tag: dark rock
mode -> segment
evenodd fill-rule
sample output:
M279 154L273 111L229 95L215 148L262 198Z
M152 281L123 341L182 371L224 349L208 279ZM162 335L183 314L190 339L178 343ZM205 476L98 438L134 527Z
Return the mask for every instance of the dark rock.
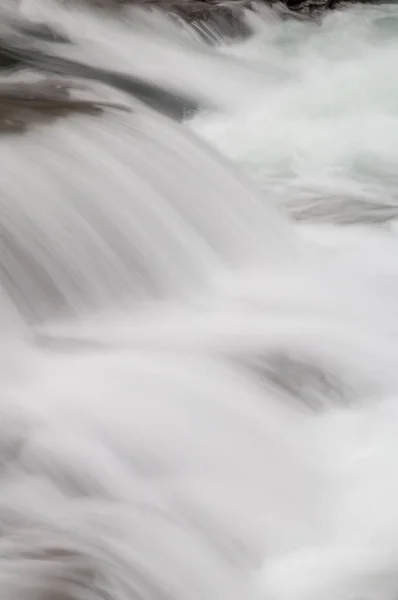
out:
M27 83L19 81L11 82L7 79L0 83L0 131L11 133L23 132L33 124L47 122L72 113L78 113L91 114L101 112L106 106L126 110L125 107L95 100L80 99L72 95L72 91L79 91L75 84L63 80L53 79L44 79L40 81Z
M254 11L259 10L264 6L277 9L280 5L287 7L285 11L276 10L284 18L295 18L299 14L309 17L317 17L324 12L355 3L378 3L384 0L83 0L89 4L103 8L114 9L135 5L149 10L158 9L168 14L179 18L190 24L205 23L216 29L220 29L225 35L233 37L248 34L249 30L245 21L245 10ZM82 0L68 0L74 2L81 2Z
M7 43L0 43L0 57L4 55L4 62L7 67L23 68L27 66L33 67L42 72L65 76L74 77L105 83L129 94L155 110L175 120L180 121L198 110L199 104L195 99L179 93L167 90L156 84L142 80L132 75L119 73L97 67L92 67L79 62L54 56L40 52L29 47L29 36L26 37L23 44L16 43L14 47L11 41Z
M32 41L37 40L55 43L69 43L69 41L47 24L29 24L18 25L13 22L16 40L3 38L0 42L0 69L16 69L28 66L33 67L42 72L103 82L130 94L157 111L176 120L181 120L188 115L195 113L200 107L197 99L173 92L153 83L147 82L128 74L120 74L104 69L89 66L78 62L44 54L34 48ZM217 43L218 37L231 38L242 38L250 35L250 29L246 21L247 11L256 11L265 5L272 8L281 19L318 19L320 14L326 10L332 10L343 4L340 0L144 0L63 0L63 2L76 5L84 2L103 10L122 10L127 6L135 6L142 9L162 11L175 20L181 20L192 25L208 43ZM21 127L24 121L15 117L19 106L16 100L16 109L9 113L15 115L10 119L3 117L1 126L4 130L5 124L12 129ZM4 102L0 98L0 109L5 115ZM72 107L70 100L65 108L70 111ZM58 98L57 111L62 109ZM25 97L25 101L24 115L27 109ZM50 113L48 105L45 110ZM51 103L56 102L53 96ZM34 105L38 106L37 98Z

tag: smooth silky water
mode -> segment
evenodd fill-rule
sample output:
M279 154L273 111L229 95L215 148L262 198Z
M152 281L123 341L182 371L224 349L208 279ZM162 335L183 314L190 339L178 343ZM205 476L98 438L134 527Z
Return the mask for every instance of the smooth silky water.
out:
M180 125L155 113L121 92L87 81L87 94L97 93L123 104L126 110L72 116L35 127L20 135L0 135L0 348L0 597L4 600L392 600L398 599L398 243L396 235L398 146L398 8L393 5L353 8L329 14L319 22L281 21L271 13L247 17L254 34L247 40L207 47L196 29L179 28L159 15L127 10L119 17L47 1L21 2L18 20L46 23L75 42L73 46L35 40L35 50L143 78L176 92L194 94L203 108ZM6 36L15 5L8 2L0 31ZM29 80L35 72L8 75Z

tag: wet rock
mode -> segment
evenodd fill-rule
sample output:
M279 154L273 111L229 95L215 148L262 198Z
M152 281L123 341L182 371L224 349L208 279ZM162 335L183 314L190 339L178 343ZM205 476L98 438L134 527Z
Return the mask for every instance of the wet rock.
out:
M157 9L177 17L190 24L207 24L229 37L235 37L249 34L250 30L246 22L245 15L249 11L261 10L264 6L274 9L278 15L285 19L291 18L296 19L298 15L309 18L315 18L324 12L355 3L365 3L370 0L84 0L91 5L101 8L115 9L127 6L138 6L150 10ZM281 5L287 10L280 10ZM82 0L68 0L74 2Z
M105 107L116 106L93 99L81 99L72 93L79 90L74 84L63 80L49 79L33 82L10 81L6 79L0 82L0 132L17 133L25 131L33 124L51 121L57 118L73 113L93 114L101 112ZM117 106L117 108L125 108Z
M255 12L267 7L272 9L283 19L297 19L300 12L308 17L310 2L318 7L322 3L336 2L338 0L67 0L71 3L83 2L99 9L108 10L122 10L126 7L136 7L148 10L158 10L165 13L171 18L182 21L198 28L198 33L203 34L203 38L208 42L212 42L212 36L205 33L206 28L224 38L236 39L250 35L251 31L246 18L249 11Z
M121 74L105 69L89 66L79 62L50 55L29 47L29 42L25 38L24 45L18 48L18 44L13 47L12 41L7 44L0 42L0 56L4 55L5 61L9 60L7 67L22 68L31 67L43 73L52 73L56 75L89 80L104 83L131 95L147 106L175 120L180 121L198 110L199 104L195 99L185 95L170 91L154 83L148 82L129 74ZM3 118L3 129L5 124L12 129L19 126L19 122L12 119ZM66 107L69 111L71 107L70 101ZM1 109L1 88L0 90L0 111ZM59 101L56 109L61 109ZM38 106L37 100L34 106Z

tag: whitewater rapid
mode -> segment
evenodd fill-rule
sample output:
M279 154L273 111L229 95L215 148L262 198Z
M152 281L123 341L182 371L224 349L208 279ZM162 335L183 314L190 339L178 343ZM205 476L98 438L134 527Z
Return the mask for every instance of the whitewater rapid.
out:
M208 47L195 29L179 28L160 15L126 10L123 18L47 0L36 0L20 3L18 19L46 23L73 41L73 46L35 40L34 49L137 77L198 98L200 110L181 125L157 114L123 92L90 81L78 91L116 101L125 109L69 116L16 135L0 135L0 595L3 600L385 600L396 600L398 589L398 256L396 187L398 160L398 8L392 5L356 7L328 14L319 22L282 21L269 11L247 17L252 37ZM31 70L7 77L30 81L41 76ZM8 21L11 1L0 26L0 35L9 36Z

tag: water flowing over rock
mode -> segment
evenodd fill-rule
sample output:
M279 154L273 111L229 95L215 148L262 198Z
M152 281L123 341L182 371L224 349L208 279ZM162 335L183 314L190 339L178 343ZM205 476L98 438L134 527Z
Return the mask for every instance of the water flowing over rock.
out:
M127 2L110 9L72 0L4 0L0 7L0 34L5 62L0 81L0 600L396 600L398 596L398 227L398 8L394 5L353 6L345 11L325 11L323 18L284 18L281 7L239 7L248 36L222 35L210 18L192 21L177 10L147 10Z

